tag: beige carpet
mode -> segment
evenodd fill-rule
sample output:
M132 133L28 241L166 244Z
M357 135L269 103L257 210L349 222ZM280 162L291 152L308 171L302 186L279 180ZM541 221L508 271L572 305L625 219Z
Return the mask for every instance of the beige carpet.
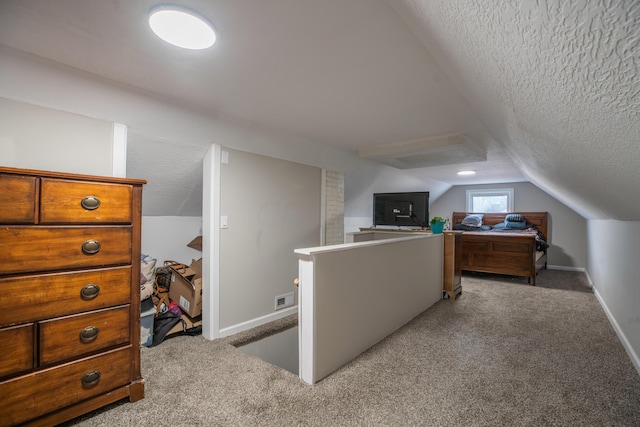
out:
M242 352L232 345L251 340L268 332L267 327L212 342L199 337L178 337L167 340L156 348L142 348L142 368L146 383L146 398L133 404L123 401L70 423L79 426L391 426L537 426L552 425L613 426L640 426L640 378L581 273L544 270L539 274L537 287L526 284L526 279L486 275L464 275L463 295L455 301L442 300L376 346L314 386L305 385L297 376ZM274 327L281 328L296 323L289 317Z

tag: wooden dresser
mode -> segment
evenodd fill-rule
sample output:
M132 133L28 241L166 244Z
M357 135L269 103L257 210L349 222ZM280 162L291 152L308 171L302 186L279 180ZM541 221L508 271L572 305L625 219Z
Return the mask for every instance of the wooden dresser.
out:
M461 245L462 232L454 231L443 231L444 243L444 258L443 281L443 294L447 296L451 299L455 299L457 295L462 293L461 277L462 243Z
M144 384L140 369L140 305L139 301L141 206L143 180L100 177L0 167L0 341L4 347L0 355L0 427L20 424L55 425L126 397L132 402L144 398Z

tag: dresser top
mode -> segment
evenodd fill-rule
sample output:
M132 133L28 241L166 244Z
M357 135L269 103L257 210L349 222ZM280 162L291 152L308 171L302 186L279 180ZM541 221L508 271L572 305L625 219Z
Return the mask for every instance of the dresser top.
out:
M60 172L46 171L6 167L0 166L0 173L28 176L33 176L54 178L82 180L87 181L95 181L113 183L137 185L146 184L147 181L142 179L124 178L103 176L99 176L79 174Z

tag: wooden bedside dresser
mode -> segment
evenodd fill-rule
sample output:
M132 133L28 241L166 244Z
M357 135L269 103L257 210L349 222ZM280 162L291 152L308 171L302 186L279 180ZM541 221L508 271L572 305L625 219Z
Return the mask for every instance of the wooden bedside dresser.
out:
M453 300L458 295L462 293L461 276L462 276L461 263L462 248L461 243L462 232L456 231L446 231L443 233L444 241L444 260L443 283L443 293Z
M144 398L144 383L140 370L140 246L142 186L146 181L16 169L0 167L0 341L5 346L0 355L0 427L26 423L37 425L54 425L126 397L132 402Z

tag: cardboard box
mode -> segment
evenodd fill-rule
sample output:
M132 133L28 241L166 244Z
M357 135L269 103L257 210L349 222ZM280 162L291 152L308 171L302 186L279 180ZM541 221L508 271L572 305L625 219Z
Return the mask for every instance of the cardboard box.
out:
M182 334L186 330L190 329L196 326L202 326L202 317L201 315L195 318L192 318L185 314L184 313L181 317L183 322L180 322L173 327L173 328L168 331L167 336L178 334Z
M190 267L184 268L177 268L171 267L172 271L172 275L169 293L169 298L178 304L184 313L192 317L196 317L200 315L202 311L202 259L197 260L192 260Z
M197 250L202 251L202 236L197 236L197 237L193 239L190 243L187 244L187 246Z

